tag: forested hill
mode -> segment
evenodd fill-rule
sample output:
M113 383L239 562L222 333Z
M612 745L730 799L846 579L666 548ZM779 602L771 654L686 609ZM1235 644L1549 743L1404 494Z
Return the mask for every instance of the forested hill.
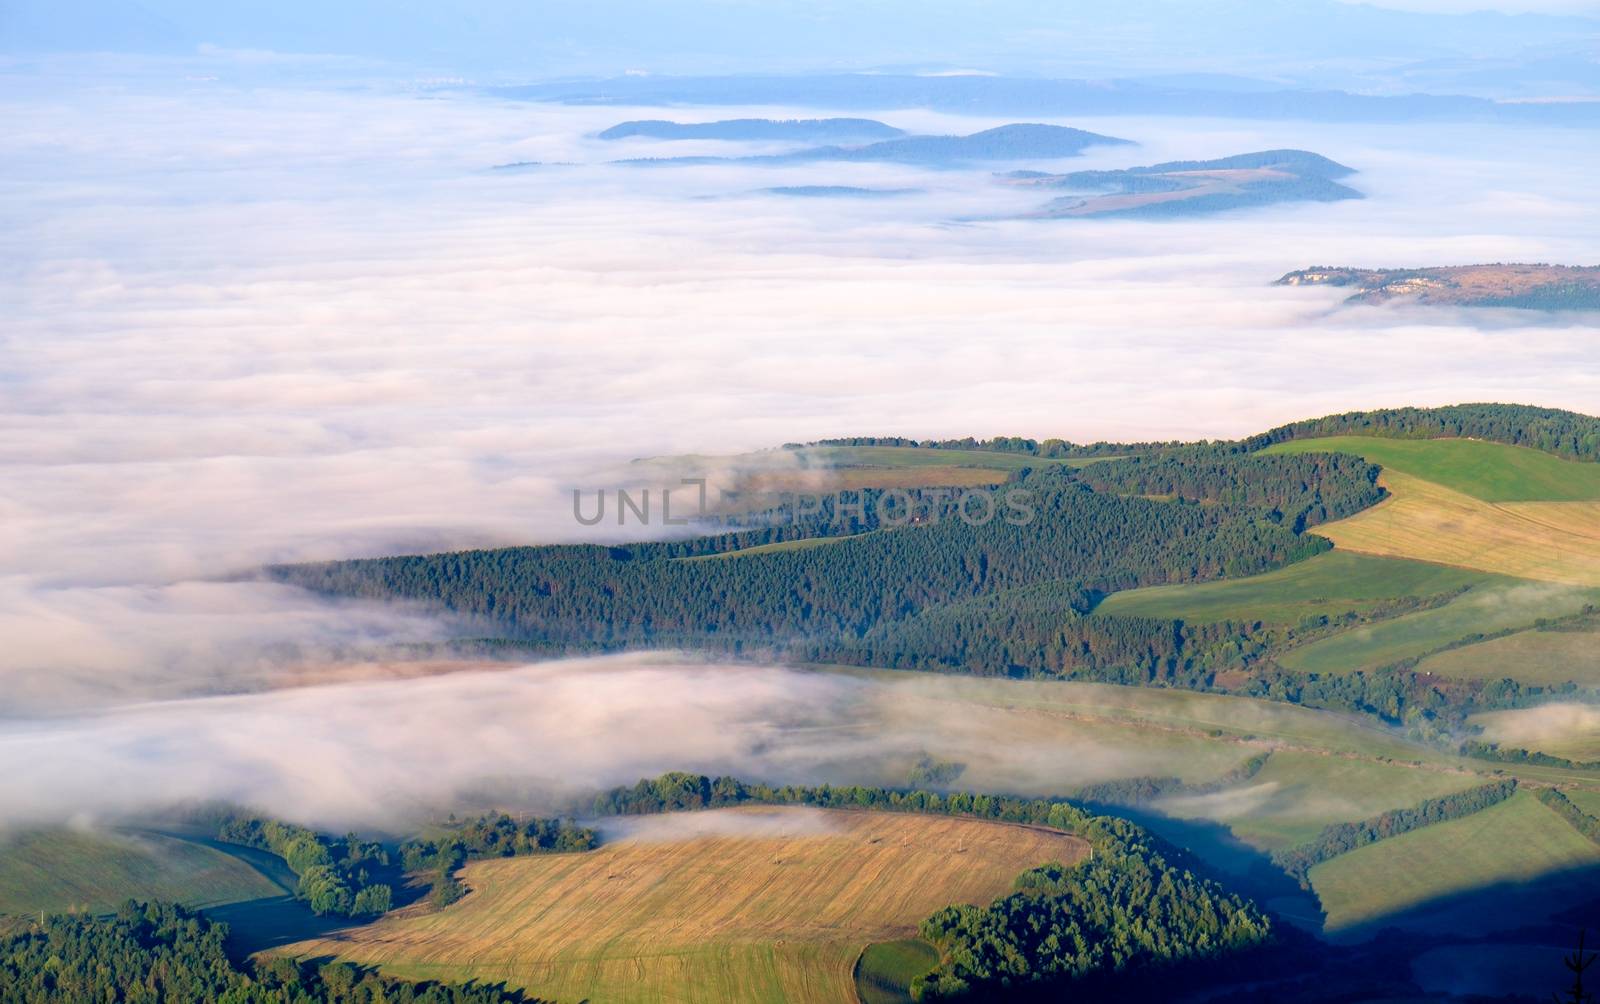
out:
M1401 408L1351 412L1288 424L1242 441L1242 448L1251 452L1287 440L1354 434L1409 439L1470 438L1532 448L1574 460L1600 462L1600 418L1564 410L1513 404L1474 403L1434 408Z
M619 123L599 133L597 138L608 141L636 137L669 140L702 139L737 140L780 140L814 142L876 141L904 136L905 131L875 120L855 118L800 119L780 120L747 118L707 122L685 123L663 120L636 120Z
M1064 674L1112 660L1137 664L1156 677L1184 658L1182 633L1169 622L1083 617L1104 593L1138 586L1254 574L1318 553L1331 546L1308 528L1358 512L1382 498L1375 466L1349 456L1236 456L1201 451L1193 455L1108 461L1081 472L1060 465L1021 471L994 492L1000 510L986 522L961 518L952 500L914 494L915 523L846 516L842 526L815 520L787 530L828 540L809 546L738 555L750 533L705 537L691 546L720 557L685 560L685 543L535 547L273 567L270 576L331 595L419 600L482 619L493 633L559 652L685 646L874 661L885 627L983 599L1000 620L1047 601L1060 632L1046 649L1052 664L1026 666L1026 672ZM925 650L891 656L936 661L959 654L963 639L927 631L925 622L914 634ZM874 515L886 497L867 491L863 498Z
M1600 461L1600 418L1565 410L1504 403L1472 403L1431 408L1408 407L1349 412L1291 423L1242 440L1192 444L1192 448L1206 447L1222 454L1255 452L1288 440L1353 434L1405 439L1470 438L1532 448L1574 460ZM786 444L786 448L803 450L804 446L887 446L990 451L1055 459L1141 455L1179 450L1187 445L1176 441L1124 443L1102 441L1082 445L1059 439L1037 440L1015 436L977 439L918 440L892 436L861 436L820 440L813 444Z

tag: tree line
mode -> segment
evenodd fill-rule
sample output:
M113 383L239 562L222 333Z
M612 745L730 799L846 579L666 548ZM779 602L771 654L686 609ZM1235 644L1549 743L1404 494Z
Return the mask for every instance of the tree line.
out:
M1091 804L1136 807L1147 804L1159 798L1214 794L1247 782L1255 777L1264 767L1271 754L1267 752L1257 753L1210 782L1188 783L1177 777L1153 776L1139 776L1084 785L1072 794L1075 800Z
M1586 812L1574 803L1560 789L1546 788L1537 793L1539 800L1559 814L1582 835L1593 843L1600 845L1600 819Z
M431 898L435 905L445 906L459 898L465 892L453 873L468 861L489 858L585 851L598 847L598 834L592 829L564 819L531 818L519 821L503 813L488 813L459 825L442 835L412 838L399 846L401 864L407 872L421 872L431 875Z
M325 837L305 827L261 816L229 813L218 822L217 839L263 850L281 857L298 877L296 894L316 915L367 916L384 913L392 907L393 887L377 879L374 871L390 866L389 855L380 843L362 840L352 833L342 837Z
M1309 888L1308 873L1315 865L1363 846L1427 826L1472 815L1510 798L1516 791L1517 781L1513 778L1494 782L1456 793L1426 800L1411 808L1392 810L1364 820L1331 824L1309 842L1290 848L1274 851L1271 856L1276 864Z
M1600 461L1600 418L1565 410L1504 403L1471 403L1431 408L1409 407L1348 412L1295 422L1237 441L1200 444L1232 452L1253 452L1282 441L1350 434L1415 439L1446 438L1472 438L1537 449L1574 460ZM900 437L851 437L823 440L811 445L848 446L899 446L1019 453L1047 458L1095 457L1158 453L1195 445L1178 442L1104 443L1079 445L1060 439L1035 440L1022 437L1003 436L986 439L917 440ZM786 444L786 448L799 449L802 444Z
M0 999L10 1004L303 1004L538 1004L533 999L500 986L403 981L344 963L303 965L283 956L235 965L223 950L228 927L173 904L128 902L111 917L52 916L0 938Z

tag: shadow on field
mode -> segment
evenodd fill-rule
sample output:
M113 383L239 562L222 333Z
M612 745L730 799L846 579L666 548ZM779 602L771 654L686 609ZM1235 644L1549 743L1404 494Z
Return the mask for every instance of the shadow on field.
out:
M1600 919L1600 864L1547 874L1531 881L1497 883L1437 899L1330 934L1333 941L1348 943L1368 940L1389 929L1458 938L1476 938L1492 934L1513 934L1520 931L1545 933L1550 924L1566 931L1581 925L1595 926Z
M1274 864L1266 853L1242 841L1224 825L1213 821L1173 818L1151 810L1113 805L1091 805L1092 810L1127 819L1144 827L1168 842L1189 852L1230 888L1253 899L1260 905L1300 929L1315 934L1321 933L1326 917L1316 896L1303 888Z

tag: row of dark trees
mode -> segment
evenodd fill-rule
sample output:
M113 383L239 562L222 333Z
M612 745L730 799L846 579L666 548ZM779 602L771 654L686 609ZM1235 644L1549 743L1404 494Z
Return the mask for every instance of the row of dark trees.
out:
M566 819L532 818L519 821L504 813L490 813L465 822L440 835L414 838L403 843L398 850L405 871L430 873L432 877L431 899L436 905L443 906L458 899L464 891L453 873L469 860L551 853L586 851L598 847L598 833Z
M1538 796L1541 802L1553 809L1565 819L1581 834L1593 843L1600 844L1600 819L1586 812L1574 803L1559 789L1547 788L1541 790Z
M1516 779L1506 779L1424 801L1412 808L1392 810L1364 820L1331 824L1308 843L1273 852L1272 860L1309 889L1308 872L1317 864L1360 847L1430 825L1468 816L1508 799L1516 792Z
M1248 453L1282 441L1349 434L1416 439L1445 438L1471 438L1533 448L1577 460L1600 461L1600 418L1564 410L1503 403L1475 403L1431 408L1410 407L1349 412L1289 424L1234 443L1207 444ZM1187 445L1176 442L1074 444L1060 439L1035 440L1019 437L997 437L988 440L962 439L920 441L898 437L851 437L821 441L818 445L860 446L881 445L992 451L1052 458L1112 456L1166 452ZM1560 300L1568 293L1558 289L1550 296Z
M1200 783L1188 783L1177 777L1159 776L1140 776L1094 783L1079 788L1072 796L1080 802L1100 805L1138 807L1165 797L1213 794L1240 785L1254 778L1265 765L1271 752L1263 752L1252 756L1212 781Z

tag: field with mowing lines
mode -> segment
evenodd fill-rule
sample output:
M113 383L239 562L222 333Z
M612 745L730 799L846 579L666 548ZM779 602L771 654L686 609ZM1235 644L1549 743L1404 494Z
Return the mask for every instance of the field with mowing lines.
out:
M1482 680L1512 678L1529 684L1556 685L1571 681L1590 686L1600 686L1600 631L1541 631L1531 630L1437 654L1426 659L1419 666L1420 670L1451 678Z
M1528 626L1543 618L1557 618L1581 612L1586 606L1600 601L1600 589L1571 587L1558 584L1501 579L1475 587L1445 605L1357 627L1288 651L1278 658L1283 665L1303 672L1344 673L1385 665L1406 658L1420 656L1473 635Z
M1094 611L1099 614L1180 619L1196 622L1235 620L1295 624L1305 617L1368 610L1384 599L1412 596L1433 596L1496 580L1493 575L1444 565L1332 551L1259 576L1201 583L1149 587L1116 593L1106 598Z
M985 903L1008 890L1018 873L1043 862L1078 860L1084 844L1051 831L943 817L777 808L745 808L629 821L632 833L589 853L472 862L462 874L472 893L439 913L388 916L375 924L288 949L303 958L332 954L406 977L503 980L546 998L616 1002L673 1001L851 1001L855 961L867 944L910 937L923 917L952 902Z
M1507 748L1519 748L1538 751L1580 762L1600 761L1600 706L1581 704L1548 704L1537 707L1480 713L1469 718L1469 723L1483 726L1483 738Z
M1278 849L1309 841L1330 823L1360 819L1475 786L1484 779L1465 773L1442 772L1296 751L1274 752L1257 776L1237 788L1210 795L1164 799L1155 806L1165 813L1182 818L1201 818L1223 823L1248 844L1265 849Z
M1362 436L1339 436L1279 443L1263 452L1290 454L1317 452L1342 452L1358 455L1391 471L1398 471L1486 502L1559 501L1600 501L1600 464L1570 461L1533 449L1468 439L1409 440Z
M128 898L175 900L196 908L282 895L285 891L239 859L198 843L154 834L118 832L87 833L64 830L41 830L0 838L0 913L35 913L40 910L110 912Z
M1522 882L1553 874L1600 867L1600 850L1526 790L1504 802L1464 818L1426 827L1361 848L1315 866L1309 876L1326 912L1329 933L1347 931L1437 899L1509 882ZM1464 907L1452 916L1452 930L1464 935L1521 926L1569 904L1556 897L1520 898L1506 894L1499 910ZM1426 920L1417 919L1418 926L1430 926Z
M1360 553L1435 562L1510 576L1592 587L1600 585L1600 536L1592 532L1593 522L1600 519L1600 503L1509 502L1492 504L1399 471L1386 470L1381 479L1394 496L1352 517L1319 526L1314 532L1333 541L1339 548Z

